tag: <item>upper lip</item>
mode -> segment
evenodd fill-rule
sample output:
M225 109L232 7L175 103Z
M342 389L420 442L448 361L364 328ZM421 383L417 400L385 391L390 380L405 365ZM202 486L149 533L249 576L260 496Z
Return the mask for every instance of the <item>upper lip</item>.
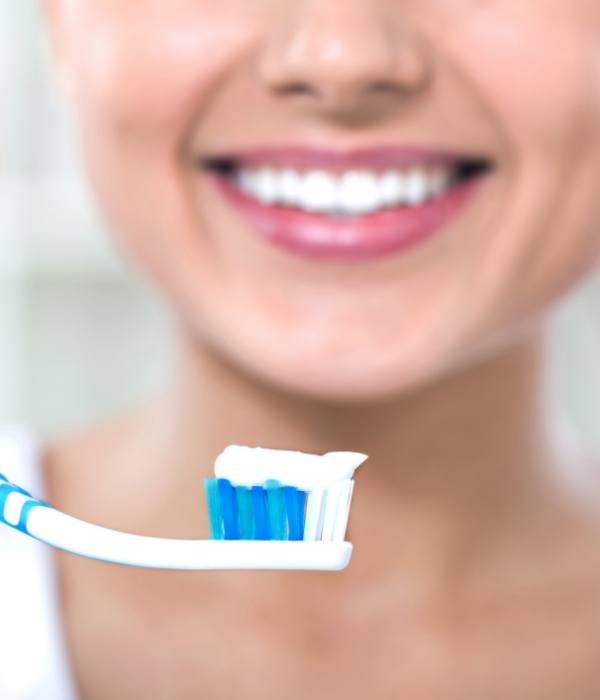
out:
M293 146L287 147L259 147L206 155L197 160L202 167L222 167L263 166L268 165L301 169L321 168L331 171L341 171L356 168L364 168L374 170L380 170L388 168L407 168L419 166L451 165L458 166L467 163L491 164L491 159L477 154L460 153L453 150L416 147L399 147L395 146L357 149L338 151L327 149Z

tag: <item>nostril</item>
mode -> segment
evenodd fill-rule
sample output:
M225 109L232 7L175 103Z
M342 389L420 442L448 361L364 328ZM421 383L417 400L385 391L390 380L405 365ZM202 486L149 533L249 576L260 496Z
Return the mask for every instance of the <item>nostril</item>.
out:
M380 82L375 82L369 87L369 91L375 93L380 93L393 92L398 89L393 82L385 81L378 81Z
M274 94L283 96L287 95L310 94L316 91L308 85L304 83L300 82L293 82L293 83L276 86L273 87Z

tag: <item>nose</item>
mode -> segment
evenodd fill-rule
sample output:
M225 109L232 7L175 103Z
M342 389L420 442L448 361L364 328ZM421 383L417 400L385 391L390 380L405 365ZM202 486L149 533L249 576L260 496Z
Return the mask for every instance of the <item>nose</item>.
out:
M378 0L297 0L293 3L286 3L265 43L259 60L258 73L263 83L274 96L292 96L316 109L340 115L359 114L368 108L369 112L399 97L405 98L423 90L428 81L429 68L425 49L398 19L399 9L395 9L389 17L379 7L382 3Z

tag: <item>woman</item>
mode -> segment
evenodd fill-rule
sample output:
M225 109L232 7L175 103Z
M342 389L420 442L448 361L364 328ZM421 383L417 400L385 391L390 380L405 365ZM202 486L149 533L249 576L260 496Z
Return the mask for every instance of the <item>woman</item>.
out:
M600 9L597 0L409 1L142 0L131 2L46 0L47 13L61 72L78 114L89 175L119 248L159 286L172 309L178 350L173 382L164 395L126 416L45 446L40 462L49 500L62 510L103 525L149 535L203 538L207 533L199 494L216 456L230 442L307 451L356 450L370 455L359 474L349 534L356 547L350 567L342 573L180 573L127 569L55 553L65 654L79 698L416 698L591 699L600 694L600 541L598 467L593 457L565 447L549 427L546 413L545 324L550 308L593 269L600 255Z

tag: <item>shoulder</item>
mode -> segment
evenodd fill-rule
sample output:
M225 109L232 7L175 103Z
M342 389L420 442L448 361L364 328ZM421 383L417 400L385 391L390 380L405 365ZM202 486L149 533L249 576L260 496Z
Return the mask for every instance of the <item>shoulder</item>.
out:
M580 622L582 631L587 628L595 643L600 643L600 460L588 462L581 472L581 481L576 475L569 515L562 522L562 526L548 532L547 541L541 545L539 554L542 566L545 560L549 563L548 591L548 599L554 602L554 609L558 612L562 609ZM578 465L574 463L573 468L577 474Z
M48 489L48 501L58 508L78 517L103 520L103 515L96 511L99 507L98 492L113 493L118 491L131 464L135 464L140 447L150 441L146 425L148 414L155 410L158 401L151 400L134 407L129 411L100 421L72 433L55 436L47 441L43 449L43 468Z

